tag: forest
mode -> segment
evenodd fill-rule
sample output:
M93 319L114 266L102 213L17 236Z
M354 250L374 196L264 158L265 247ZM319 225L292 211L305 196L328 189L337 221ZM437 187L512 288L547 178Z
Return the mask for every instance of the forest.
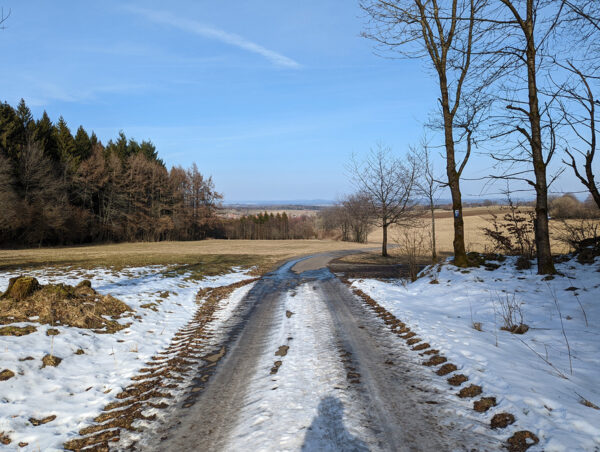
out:
M168 170L151 142L128 139L124 133L104 145L94 133L90 133L80 126L73 135L62 116L55 124L45 111L39 119L34 119L26 102L22 99L16 108L6 103L0 104L0 214L0 246L31 246L75 244L100 242L178 240L195 240L214 235L218 223L216 212L221 195L216 191L212 179L201 174L194 163L189 169L176 166Z

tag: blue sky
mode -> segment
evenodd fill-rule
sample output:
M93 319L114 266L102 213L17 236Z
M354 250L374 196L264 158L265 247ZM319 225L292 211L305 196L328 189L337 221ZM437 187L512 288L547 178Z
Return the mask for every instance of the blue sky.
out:
M351 190L344 166L352 153L363 155L379 140L400 153L419 140L429 113L435 106L437 93L433 78L419 62L384 58L374 55L372 43L359 36L364 22L356 1L329 0L293 2L258 0L242 2L186 1L51 1L0 0L0 5L12 13L0 38L2 69L0 73L1 99L14 105L23 97L38 117L45 109L54 121L62 114L73 131L81 124L105 142L122 130L130 137L153 140L166 164L188 166L194 161L205 175L211 175L227 201L302 199L333 199ZM490 161L477 157L469 167L467 177L489 173ZM481 182L465 182L465 195L480 193ZM560 188L580 190L568 177ZM444 163L440 158L435 164L443 173Z

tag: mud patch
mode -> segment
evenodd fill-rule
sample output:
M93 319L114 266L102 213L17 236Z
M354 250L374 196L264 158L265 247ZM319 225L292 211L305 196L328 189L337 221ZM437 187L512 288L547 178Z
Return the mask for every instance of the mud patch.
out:
M338 345L339 354L342 362L346 371L346 377L347 381L351 384L359 384L361 375L357 370L356 364L354 361L352 353L346 350L342 345Z
M57 415L50 415L48 416L40 419L32 418L34 417L29 418L29 422L34 426L37 426L45 424L51 422L56 419Z
M0 432L0 444L7 445L11 444L12 440L8 435L3 432Z
M24 327L12 326L0 327L0 336L22 336L30 334L37 331L36 327L28 325Z
M47 354L42 359L42 364L43 362L42 368L49 366L52 367L56 367L61 363L62 359L62 358L53 355Z
M428 361L424 362L423 365L426 366L430 367L445 363L448 359L440 355L436 355L431 357Z
M524 452L530 447L534 445L539 443L539 439L536 435L529 431L518 431L511 436L507 441L507 449L511 452Z
M496 405L496 398L494 397L484 397L479 400L474 402L474 404L473 409L477 412L485 412Z
M461 374L457 374L447 379L448 383L453 386L459 386L463 384L464 382L468 381L468 377L465 375Z
M271 369L270 374L273 375L277 373L282 364L282 361L278 360L279 361L275 361L273 366Z
M463 398L471 398L479 395L483 392L481 386L477 385L471 385L469 386L464 388L460 390L459 394L458 392L458 397Z
M446 363L437 370L436 374L440 376L444 376L457 370L457 366L451 363Z
M5 369L0 372L0 381L6 381L14 377L15 375L15 373L9 369Z
M287 351L289 350L289 346L285 345L281 345L275 353L275 356L278 356L283 357L287 355Z
M511 413L502 412L504 413L499 413L493 416L491 420L490 425L492 429L505 428L509 425L513 424L515 422L515 418Z

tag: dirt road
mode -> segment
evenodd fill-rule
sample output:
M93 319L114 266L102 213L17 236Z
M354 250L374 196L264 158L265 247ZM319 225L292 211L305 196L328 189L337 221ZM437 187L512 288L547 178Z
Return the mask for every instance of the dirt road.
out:
M173 408L164 424L137 446L144 450L176 451L219 450L373 450L413 451L498 450L500 446L482 433L485 429L474 420L457 418L451 400L428 383L432 375L395 335L391 334L326 267L327 263L344 252L336 252L290 262L259 280L245 298L221 348L218 363L208 363L201 368L188 398Z

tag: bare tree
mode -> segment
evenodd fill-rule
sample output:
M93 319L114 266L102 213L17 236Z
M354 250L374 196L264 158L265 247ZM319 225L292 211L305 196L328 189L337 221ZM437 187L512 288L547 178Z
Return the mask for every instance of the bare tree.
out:
M373 223L373 212L371 206L370 197L364 193L358 193L349 196L344 199L342 203L343 213L348 225L351 240L358 243L366 243Z
M387 248L388 238L388 227L395 224L408 223L414 217L415 195L415 183L417 176L417 165L409 155L406 166L401 160L392 156L390 148L378 145L376 149L372 149L366 159L359 163L354 157L349 168L354 182L359 192L369 200L376 225L382 228L383 233L382 248L382 256L388 256Z
M435 171L433 163L429 144L426 138L422 138L419 148L412 148L411 152L415 161L419 162L420 166L420 174L416 181L417 194L425 198L428 205L431 216L431 242L432 262L437 261L436 240L435 217L435 209L438 198L438 194L442 187L435 175Z
M3 25L6 20L7 20L11 13L11 11L9 8L8 13L5 14L3 7L1 10L0 8L0 30L4 30L6 27Z
M495 177L510 181L524 181L536 191L535 214L535 233L538 273L543 274L555 273L550 244L548 209L548 188L553 179L548 178L548 168L557 148L557 123L553 116L553 110L556 103L556 92L548 89L544 83L554 69L555 37L562 13L561 2L554 0L501 0L490 4L482 21L491 24L487 30L485 54L489 55L484 69L488 75L488 82L499 82L497 98L504 110L494 127L502 129L495 136L503 139L502 149L491 155L505 166L504 174ZM517 137L507 151L506 138Z
M587 188L595 203L600 209L600 193L593 172L593 167L597 143L596 108L597 102L589 82L589 77L584 74L569 61L567 66L578 77L580 89L569 87L565 90L566 99L574 102L583 109L583 114L577 114L562 101L561 106L564 113L565 122L583 145L583 150L578 146L566 147L565 151L569 158L568 162L563 160L566 165L570 166L581 183ZM576 152L585 160L581 171L575 157Z
M361 6L370 18L370 30L364 34L385 48L390 49L410 58L428 58L437 75L440 91L439 102L443 121L447 182L451 193L454 215L454 263L459 266L467 266L467 260L464 237L464 224L462 212L462 197L460 187L461 176L470 155L469 148L460 164L457 160L456 140L454 134L456 125L455 120L463 100L474 53L473 48L479 33L477 28L480 23L476 19L487 0L361 0Z

